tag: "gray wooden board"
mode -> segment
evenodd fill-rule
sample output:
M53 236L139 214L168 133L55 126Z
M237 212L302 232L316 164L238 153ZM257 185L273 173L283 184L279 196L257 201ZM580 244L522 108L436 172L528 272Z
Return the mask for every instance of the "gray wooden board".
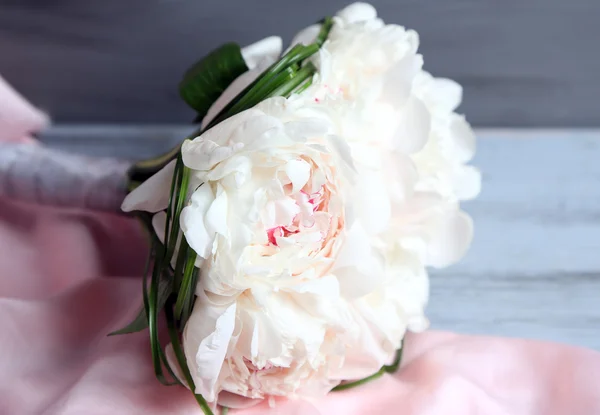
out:
M246 44L268 35L278 34L289 40L298 29L336 11L350 0L59 0L0 0L0 73L34 102L51 113L58 122L107 122L168 123L187 122L194 117L177 96L176 85L183 71L196 59L223 42L231 40ZM426 67L436 75L454 78L466 87L464 110L476 126L600 126L598 98L600 94L600 53L597 46L600 36L600 0L373 0L384 19L419 30Z
M527 131L519 130L479 130L478 152L474 162L483 172L483 191L479 198L463 205L475 220L475 239L471 250L462 262L447 269L431 272L431 297L429 312L434 328L461 332L521 337L550 340L585 346L600 350L600 130ZM56 127L41 138L50 146L83 153L137 158L155 155L188 133L190 128L173 126L139 127L80 126L76 127Z

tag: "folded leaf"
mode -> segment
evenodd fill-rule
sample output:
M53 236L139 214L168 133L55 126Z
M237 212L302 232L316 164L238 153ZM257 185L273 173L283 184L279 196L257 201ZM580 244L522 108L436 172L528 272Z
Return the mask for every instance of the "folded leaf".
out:
M137 315L128 325L116 331L110 333L109 336L133 333L141 331L148 327L148 320L145 308L143 304L140 311ZM163 278L159 281L158 290L158 308L159 310L163 308L166 301L172 290L172 280Z
M210 107L230 84L238 77L249 69L247 66L242 55L240 46L234 43L227 43L216 49L195 64L185 73L184 77L179 86L180 94L187 104L198 112L198 119L204 117Z

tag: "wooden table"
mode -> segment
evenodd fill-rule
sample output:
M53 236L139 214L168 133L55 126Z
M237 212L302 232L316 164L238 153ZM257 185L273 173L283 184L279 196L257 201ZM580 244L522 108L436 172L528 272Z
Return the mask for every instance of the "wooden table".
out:
M524 337L562 342L590 347L600 351L600 130L480 130L478 154L473 163L483 171L483 191L480 198L463 206L474 217L476 234L472 248L462 262L445 270L431 272L431 297L429 312L434 328L469 333ZM118 156L126 158L143 158L159 153L191 131L188 127L166 126L143 127L72 126L56 127L41 138L51 146L89 154Z

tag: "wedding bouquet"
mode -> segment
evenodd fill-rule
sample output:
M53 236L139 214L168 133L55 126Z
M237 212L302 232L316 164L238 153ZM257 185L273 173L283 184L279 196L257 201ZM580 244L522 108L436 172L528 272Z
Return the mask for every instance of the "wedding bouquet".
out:
M130 191L121 208L136 213L147 226L152 242L148 278L144 278L143 307L137 319L116 334L148 329L156 376L165 384L181 383L192 391L205 414L212 413L217 404L224 408L249 406L266 399L273 405L276 399L310 399L336 390L351 388L399 367L405 331L424 331L429 324L424 312L428 297L427 267L444 267L461 258L472 239L472 221L459 207L459 201L478 195L481 175L467 163L475 151L475 137L464 117L453 112L461 101L461 87L451 80L435 78L422 69L423 59L417 52L419 40L416 32L382 22L370 4L356 3L300 32L282 54L282 39L273 36L243 48L232 43L221 46L189 69L180 85L181 96L197 113L203 127L170 153L135 165L130 172ZM159 331L167 331L171 342L165 347Z

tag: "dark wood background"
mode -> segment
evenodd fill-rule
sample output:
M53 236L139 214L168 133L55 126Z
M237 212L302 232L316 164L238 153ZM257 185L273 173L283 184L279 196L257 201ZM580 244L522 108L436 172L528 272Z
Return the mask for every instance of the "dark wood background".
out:
M193 115L177 97L176 85L182 72L195 59L224 41L253 42L267 35L280 34L287 40L299 29L346 4L345 0L0 0L0 73L39 106L50 112L57 122L94 123L177 123L190 121ZM462 109L476 126L587 127L600 126L600 0L373 0L386 21L399 23L419 31L427 69L437 75L450 77L465 85L465 102Z

